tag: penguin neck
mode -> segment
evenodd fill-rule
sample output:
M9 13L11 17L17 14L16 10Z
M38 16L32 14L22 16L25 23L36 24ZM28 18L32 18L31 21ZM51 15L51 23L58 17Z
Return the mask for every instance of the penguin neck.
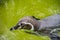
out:
M38 21L39 29L38 30L44 29L47 25L45 21L40 20Z

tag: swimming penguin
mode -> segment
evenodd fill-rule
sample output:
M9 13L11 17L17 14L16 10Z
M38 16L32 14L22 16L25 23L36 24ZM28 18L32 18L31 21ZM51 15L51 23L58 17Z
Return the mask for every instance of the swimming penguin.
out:
M40 19L33 17L35 16L27 16L23 18L20 20L19 21L15 26L10 29L11 30L21 28L19 29L24 29L36 31L43 31L49 33L51 30L51 33L53 29L54 30L56 28L60 28L60 14L54 14L56 15L52 15L43 19L38 20Z

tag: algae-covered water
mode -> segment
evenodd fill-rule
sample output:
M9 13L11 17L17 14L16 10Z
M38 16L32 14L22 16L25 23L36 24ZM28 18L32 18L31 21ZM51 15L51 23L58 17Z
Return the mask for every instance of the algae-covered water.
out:
M24 32L25 31L19 30L10 31L10 28L14 26L18 21L19 19L25 16L34 16L41 19L54 14L59 14L60 12L60 0L0 0L0 40L49 40L51 39L47 36L38 36L26 33Z

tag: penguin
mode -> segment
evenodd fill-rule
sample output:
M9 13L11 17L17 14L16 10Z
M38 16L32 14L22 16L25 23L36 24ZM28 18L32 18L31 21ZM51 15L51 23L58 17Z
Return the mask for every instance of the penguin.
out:
M20 20L18 22L15 26L10 29L10 30L14 30L15 28L15 30L19 28L22 29L32 30L35 31L40 32L41 31L45 33L49 33L53 31L54 29L59 28L60 28L60 14L54 14L56 15L52 15L42 19L39 19L33 16L28 16L24 17ZM56 31L56 30L55 29L55 31Z

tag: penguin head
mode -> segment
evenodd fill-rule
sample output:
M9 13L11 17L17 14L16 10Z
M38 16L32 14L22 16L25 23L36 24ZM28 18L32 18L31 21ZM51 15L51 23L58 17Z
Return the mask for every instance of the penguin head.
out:
M20 25L20 29L25 29L30 30L34 30L34 25L30 23L26 22L22 22L18 25Z

